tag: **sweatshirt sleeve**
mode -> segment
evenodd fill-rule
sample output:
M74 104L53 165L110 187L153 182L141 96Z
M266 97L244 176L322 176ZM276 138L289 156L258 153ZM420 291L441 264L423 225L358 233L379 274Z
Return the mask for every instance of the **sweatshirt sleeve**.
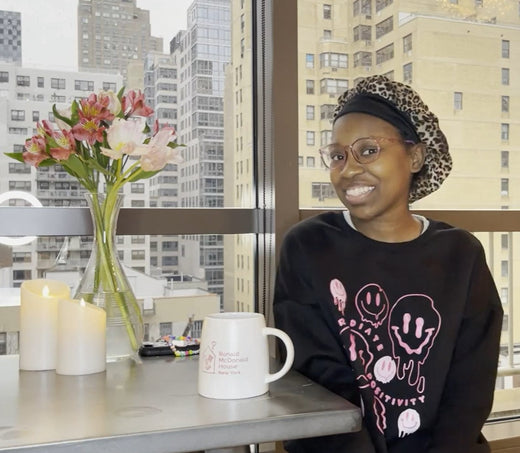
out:
M289 237L283 242L276 280L273 306L276 327L286 332L294 342L295 356L293 367L304 375L359 406L360 402L353 372L348 363L344 348L327 323L313 287L310 268L312 261L305 254L295 238ZM364 427L361 432L307 439L289 441L284 445L288 452L309 453L322 453L326 451L332 453L352 452L369 453L374 452L368 433Z
M491 410L496 379L503 312L502 306L492 277L487 266L482 248L480 248L472 272L466 305L441 402L437 420L432 433L432 441L427 453L489 453L489 446L480 431Z

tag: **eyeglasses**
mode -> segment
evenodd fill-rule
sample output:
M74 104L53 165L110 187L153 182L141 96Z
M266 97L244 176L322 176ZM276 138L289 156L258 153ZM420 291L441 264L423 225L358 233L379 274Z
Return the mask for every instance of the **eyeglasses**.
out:
M379 158L381 150L381 142L385 141L394 142L398 142L408 144L414 144L414 142L409 140L403 140L399 138L385 137L364 137L356 140L350 145L343 146L338 144L331 144L319 149L322 161L327 168L332 169L342 168L346 165L348 149L356 161L361 164L368 164L374 162Z

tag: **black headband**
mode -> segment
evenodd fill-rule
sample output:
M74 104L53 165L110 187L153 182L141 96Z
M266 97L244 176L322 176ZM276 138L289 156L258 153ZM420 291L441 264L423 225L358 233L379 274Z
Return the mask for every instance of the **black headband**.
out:
M417 144L421 141L414 126L406 113L400 110L392 103L380 96L369 94L359 94L346 102L334 118L334 122L340 117L349 113L363 113L378 117L386 121L394 126L402 133L405 140L410 140Z

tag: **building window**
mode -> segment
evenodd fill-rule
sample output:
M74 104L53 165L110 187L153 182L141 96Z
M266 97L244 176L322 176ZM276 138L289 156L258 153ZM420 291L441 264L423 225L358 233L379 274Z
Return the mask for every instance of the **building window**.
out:
M502 68L501 71L501 75L502 85L509 85L510 83L510 72L509 68Z
M306 159L306 166L312 168L316 167L315 166L315 157L313 156L308 156Z
M65 79L61 78L51 78L51 88L54 89L64 89L66 88L66 84Z
M323 38L324 40L328 40L332 39L332 31L327 29L323 30Z
M354 42L361 40L365 41L366 45L371 45L372 35L372 27L368 25L359 25L355 27L354 26L353 33Z
M501 168L504 169L508 169L509 167L509 151L501 151Z
M303 166L304 160L303 156L299 155L298 158L298 166L301 167Z
M32 121L35 122L39 121L39 116L40 118L39 111L33 111L32 114Z
M502 260L501 263L501 276L507 278L508 276L508 261L506 260Z
M413 68L412 63L408 63L408 64L403 65L403 80L404 82L409 84L412 83L413 75Z
M504 113L509 113L509 100L510 100L509 96L501 96L501 111Z
M403 37L403 53L405 53L405 54L411 51L412 49L412 34L409 34Z
M502 178L501 181L501 196L508 196L509 194L509 179L507 178Z
M9 73L6 71L0 71L0 83L4 83L9 82Z
M306 93L309 94L314 94L314 81L312 80L306 80Z
M323 7L323 19L331 19L332 17L332 6L329 4L324 4Z
M483 0L475 0L475 6L478 7L482 7L483 5Z
M502 235L501 233L501 248L504 250L508 250L509 246L509 236L507 233L503 233Z
M316 182L312 184L311 194L312 198L317 198L321 201L327 198L336 198L336 194L333 187L330 183L320 182Z
M393 30L393 16L390 16L390 17L377 24L375 29L376 39L378 39L385 35Z
M502 141L508 141L509 139L509 124L505 123L502 123L501 126L501 137Z
M306 67L309 68L314 68L314 55L312 54L307 53L306 56Z
M306 134L306 144L309 146L314 146L315 144L315 132L313 131L307 131Z
M111 91L116 92L117 89L116 84L117 83L107 82L103 82L102 86L104 91Z
M332 120L334 111L336 106L337 105L331 104L325 104L320 106L320 119L327 119Z
M501 304L506 304L508 303L509 295L509 289L506 287L502 287L500 293Z
M337 68L348 68L348 55L343 53L324 52L320 54L320 68L326 67Z
M75 90L82 91L93 91L94 89L94 83L93 81L79 80L75 80Z
M507 60L510 56L510 41L508 40L502 40L501 43L501 50L502 58L507 58Z
M131 183L131 193L139 193L141 194L145 192L145 187L144 183Z
M320 80L320 94L327 94L336 96L342 93L347 90L348 86L348 81L345 79L331 79L328 78Z
M28 76L24 76L18 75L16 81L17 79L17 86L24 87L29 87L30 85L30 77Z
M392 42L391 44L382 48L377 51L376 52L376 64L381 64L393 58L394 56L394 45Z
M25 119L25 111L23 110L13 110L15 109L11 110L11 120L14 121L24 121Z
M160 322L159 329L160 327L160 336L172 335L172 323L170 322Z
M332 131L330 130L325 130L320 132L320 146L324 146L330 144L332 139Z
M463 106L463 93L461 92L454 92L454 110L462 110Z
M393 0L376 0L376 4L375 8L376 12L380 11L381 10L387 6L393 3Z
M315 116L315 107L312 105L307 105L306 108L306 119L309 120L314 120Z
M44 87L44 77L37 77L37 87L42 88Z
M372 55L370 52L360 51L361 52L356 52L354 55L354 64L353 62L354 67L358 67L360 66L367 67L371 67L372 65Z

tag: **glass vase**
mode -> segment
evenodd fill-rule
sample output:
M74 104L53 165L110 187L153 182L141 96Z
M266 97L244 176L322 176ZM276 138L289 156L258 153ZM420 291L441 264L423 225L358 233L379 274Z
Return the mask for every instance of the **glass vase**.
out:
M79 299L83 298L86 302L92 303L105 309L107 313L107 321L106 342L107 358L109 362L135 357L143 338L143 323L141 310L119 259L115 241L117 221L123 198L123 194L115 193L102 194L94 193L86 193L86 198L89 206L93 224L93 236L92 251L87 266L76 291L74 298Z

